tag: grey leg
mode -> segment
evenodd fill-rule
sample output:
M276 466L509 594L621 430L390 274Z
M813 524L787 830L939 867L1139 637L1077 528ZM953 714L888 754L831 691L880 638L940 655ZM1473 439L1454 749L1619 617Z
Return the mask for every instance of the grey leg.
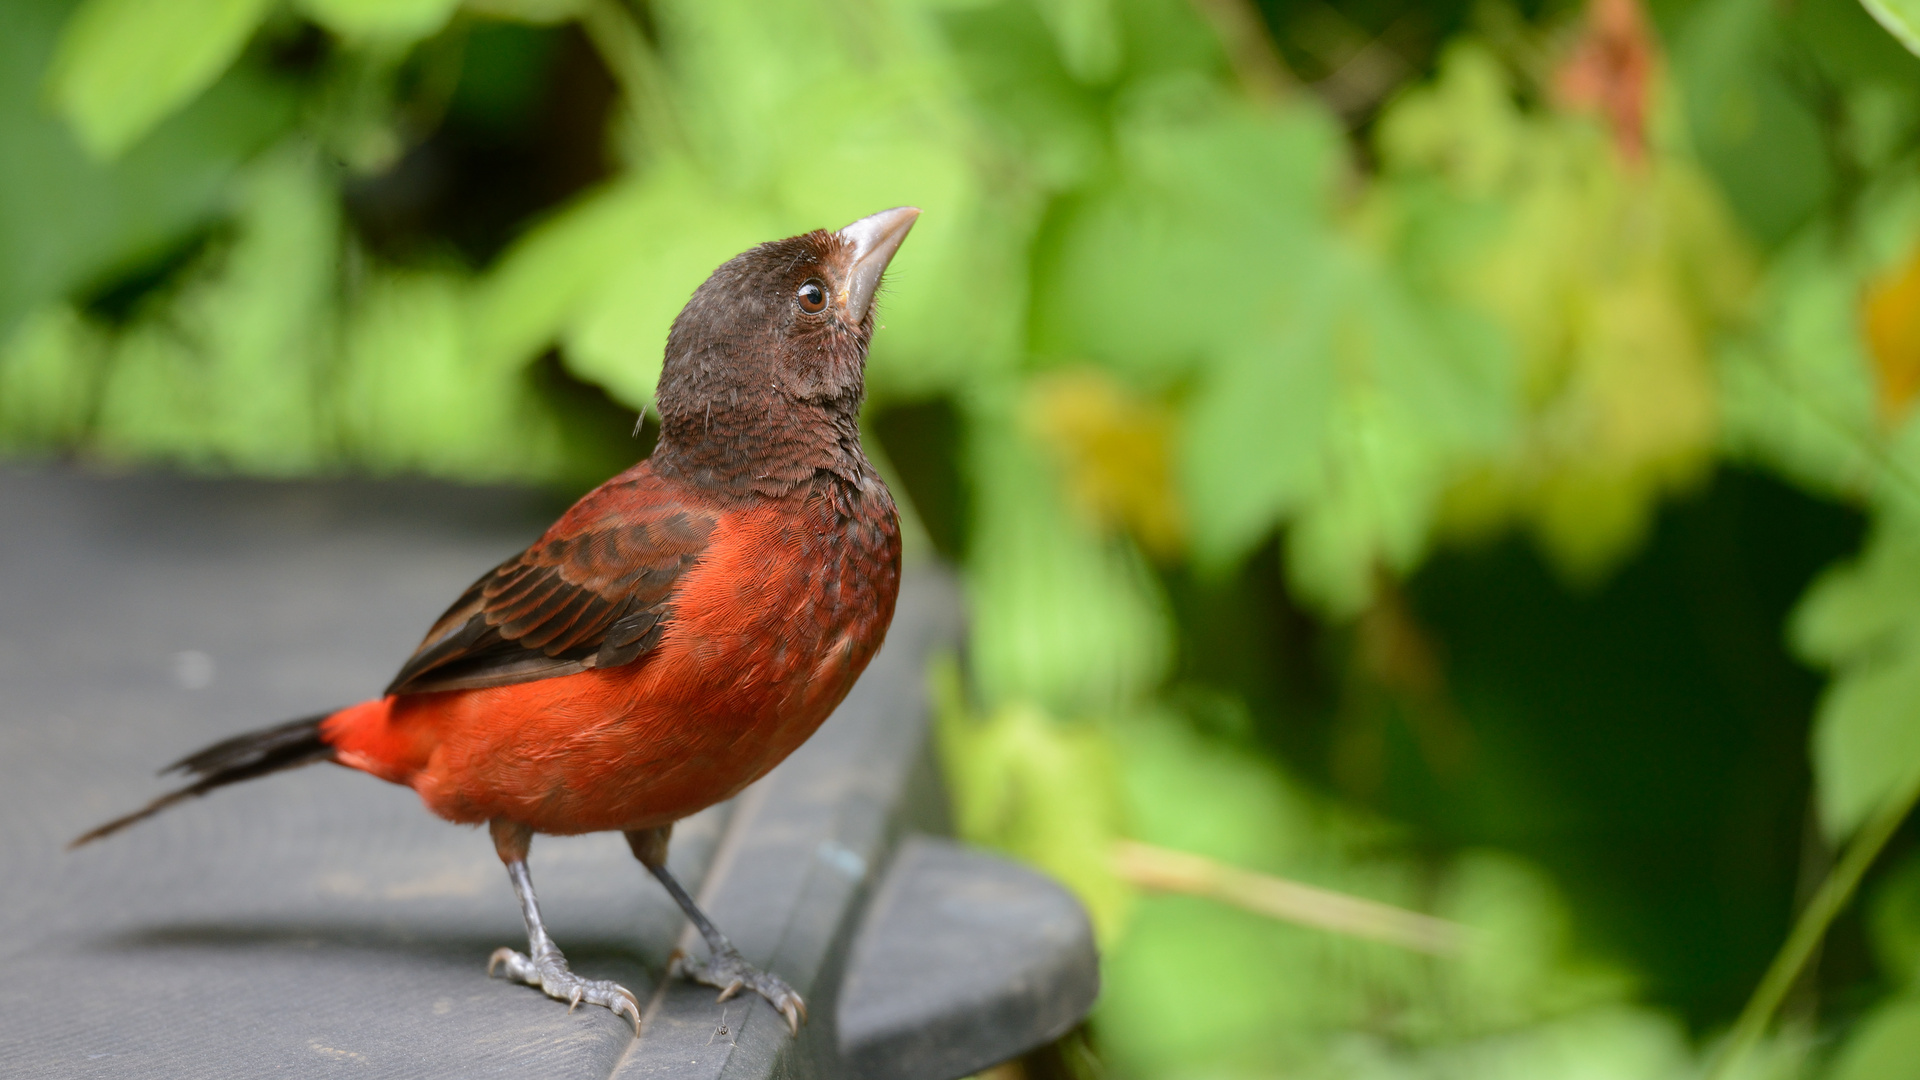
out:
M726 1001L745 987L766 998L786 1019L793 1034L807 1015L804 1000L780 978L749 965L726 937L711 922L665 865L671 825L653 829L627 831L626 836L636 857L654 875L700 933L710 950L710 959L705 963L677 953L669 972L721 989L718 1001Z
M527 955L505 947L496 950L489 959L488 974L492 975L497 967L504 967L507 977L539 988L552 998L569 1002L569 1012L583 1002L607 1007L617 1015L627 1016L639 1030L640 1012L637 999L629 990L611 981L583 979L570 972L564 955L545 930L526 860L532 830L516 823L496 820L490 824L497 851L504 862L521 907L528 936L529 949Z

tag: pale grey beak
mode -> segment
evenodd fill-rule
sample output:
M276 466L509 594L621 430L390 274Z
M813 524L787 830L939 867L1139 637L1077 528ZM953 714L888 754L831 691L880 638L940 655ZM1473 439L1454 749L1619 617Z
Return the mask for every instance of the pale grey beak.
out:
M849 320L856 325L865 317L885 270L921 212L916 207L900 207L879 212L854 222L839 231L838 235L851 246L847 266L841 277L840 299Z

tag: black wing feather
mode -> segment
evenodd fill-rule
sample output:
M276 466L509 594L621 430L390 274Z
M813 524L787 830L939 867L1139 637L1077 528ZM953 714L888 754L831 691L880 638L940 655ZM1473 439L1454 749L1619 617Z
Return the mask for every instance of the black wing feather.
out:
M386 690L389 695L502 686L635 662L656 646L671 615L670 600L681 576L700 559L718 515L674 504L657 482L605 487L587 498L538 542L480 578L441 617ZM595 498L611 504L601 515L592 513Z

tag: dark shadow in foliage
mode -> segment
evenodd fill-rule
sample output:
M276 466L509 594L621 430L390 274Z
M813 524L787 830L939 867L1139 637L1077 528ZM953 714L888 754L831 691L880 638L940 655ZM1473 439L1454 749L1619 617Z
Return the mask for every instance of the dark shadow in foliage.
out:
M207 227L184 234L163 249L90 285L78 297L78 306L88 315L112 327L123 327L139 314L146 300L172 282L208 249L231 231L220 227Z
M910 502L940 557L957 565L965 558L964 541L970 530L969 494L960 469L962 428L960 415L949 399L937 398L924 401L893 405L869 415L868 423L906 490L895 494Z
M583 33L573 23L553 28L477 20L464 30L461 76L443 115L430 133L382 174L349 182L346 193L347 211L360 233L377 253L403 262L438 253L449 246L471 265L481 266L500 252L536 217L613 174L605 133L618 88Z
M1242 700L1251 714L1255 736L1265 749L1293 763L1327 761L1331 728L1323 719L1334 707L1339 686L1327 673L1328 632L1294 601L1286 587L1278 539L1270 539L1242 563L1232 576L1211 579L1182 566L1164 570L1161 579L1179 627L1180 652L1172 680L1178 698L1191 698L1194 694L1227 693Z
M1107 1073L1100 1063L1091 1029L1088 1024L1082 1023L1058 1039L1035 1049L1013 1060L979 1075L990 1080L1103 1080Z
M1312 784L1402 821L1437 852L1482 845L1510 849L1548 868L1568 894L1585 946L1648 975L1650 995L1703 1029L1730 1022L1787 932L1791 914L1821 867L1803 867L1809 801L1808 731L1822 679L1787 652L1784 622L1815 573L1857 550L1864 524L1857 513L1809 498L1771 478L1729 469L1692 500L1666 509L1642 553L1591 593L1571 592L1521 536L1475 550L1441 550L1409 583L1348 628L1323 627L1290 599L1277 541L1271 541L1228 579L1211 582L1173 571L1163 576L1183 643L1173 693L1229 694L1247 703L1255 741ZM1843 1009L1873 979L1855 913L1848 914L1830 938L1815 999ZM1395 680L1412 643L1430 678Z
M1419 624L1441 646L1451 703L1471 731L1474 758L1451 778L1438 775L1404 716L1387 717L1378 806L1453 845L1493 844L1513 849L1549 867L1568 891L1590 946L1623 956L1651 978L1650 992L1704 1028L1732 1019L1787 931L1800 881L1808 801L1807 731L1822 679L1786 651L1783 622L1815 573L1857 549L1864 528L1859 516L1752 473L1726 470L1697 499L1666 509L1645 551L1589 595L1571 593L1519 537L1476 551L1439 553L1408 586ZM1843 984L1864 975L1845 933L1829 948L1829 975Z
M1432 77L1444 46L1461 33L1483 28L1491 16L1482 0L1256 0L1276 50L1294 75L1363 137L1382 108L1404 85ZM1505 6L1533 20L1549 9L1578 7L1569 0L1520 0Z
M555 412L566 447L565 458L571 471L559 484L567 498L576 497L650 454L658 435L658 422L649 415L637 426L635 411L612 399L602 387L575 378L564 366L558 352L550 349L533 364L528 373L534 390L546 406Z

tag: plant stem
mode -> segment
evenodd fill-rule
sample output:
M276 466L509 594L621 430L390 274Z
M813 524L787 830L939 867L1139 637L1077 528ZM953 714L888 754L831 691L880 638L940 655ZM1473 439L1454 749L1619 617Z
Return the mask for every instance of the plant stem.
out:
M1273 918L1305 926L1394 945L1434 955L1455 955L1465 950L1471 939L1471 930L1457 923L1360 897L1223 864L1206 857L1122 839L1114 847L1115 868L1122 879L1139 888L1207 897Z
M1772 1017L1836 917L1847 906L1867 870L1920 799L1920 771L1916 772L1864 825L1808 903L1735 1024L1706 1079L1725 1080L1740 1065L1764 1035Z

